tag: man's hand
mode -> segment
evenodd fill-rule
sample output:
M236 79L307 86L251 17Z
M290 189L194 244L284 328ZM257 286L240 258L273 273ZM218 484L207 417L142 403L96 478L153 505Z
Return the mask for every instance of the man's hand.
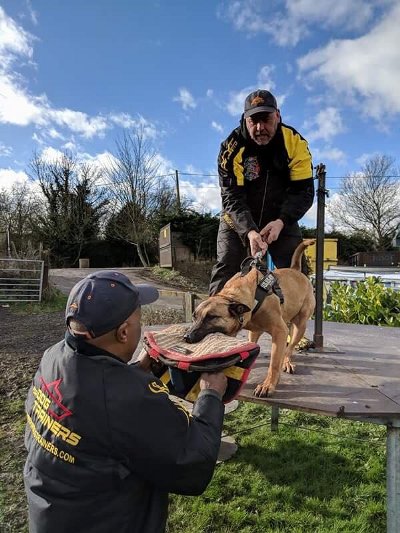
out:
M280 233L284 226L284 222L280 219L275 220L270 222L260 231L260 235L264 241L268 244L270 244L278 239Z
M143 370L147 372L151 372L151 366L152 360L148 354L145 350L141 350L143 351L141 352L136 360L138 366Z
M247 237L249 241L251 254L253 257L257 254L256 253L261 251L263 255L266 253L267 249L267 244L263 239L260 233L259 233L254 230L252 230L248 232Z
M209 373L205 372L201 374L199 385L201 390L212 389L219 393L222 397L226 391L228 380L223 372L219 372Z

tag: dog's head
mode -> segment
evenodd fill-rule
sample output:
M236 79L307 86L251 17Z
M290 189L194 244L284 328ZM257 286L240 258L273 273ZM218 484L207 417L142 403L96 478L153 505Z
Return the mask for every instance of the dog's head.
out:
M193 325L189 328L184 337L187 343L195 343L201 341L207 334L219 332L234 337L243 326L243 315L251 310L247 305L237 302L229 300L221 296L216 295L211 297L200 303L193 314Z

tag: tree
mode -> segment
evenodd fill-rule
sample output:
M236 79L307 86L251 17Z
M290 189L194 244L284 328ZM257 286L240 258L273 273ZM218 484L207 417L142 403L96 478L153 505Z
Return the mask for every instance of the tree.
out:
M50 162L35 154L29 165L29 176L33 179L38 181L46 202L44 214L38 216L39 228L44 244L50 249L52 261L57 265L75 265L81 254L83 246L97 237L104 210L108 202L105 196L106 191L97 186L102 177L102 171L93 164L79 162L76 157L68 153L64 153L57 159Z
M110 185L110 194L113 198L114 213L108 227L108 234L124 240L134 245L143 266L148 266L150 262L149 255L149 245L153 247L158 241L158 234L160 227L156 222L167 213L175 212L177 208L175 195L172 188L157 176L160 165L158 156L151 144L145 137L144 127L139 127L131 133L125 132L121 140L116 140L116 153L110 161L106 171Z
M0 191L0 230L6 234L7 238L7 252L10 256L11 250L15 250L16 254L19 256L25 255L26 252L39 245L40 237L37 231L37 223L38 215L41 211L40 200L31 187L26 183L14 183L9 191L4 188Z
M376 250L382 250L389 249L397 227L400 221L400 188L399 181L393 176L398 176L399 171L394 167L394 159L385 155L377 155L369 159L358 174L344 178L341 183L339 197L328 206L328 210L334 222L344 229L349 229L355 232L362 233L372 239Z

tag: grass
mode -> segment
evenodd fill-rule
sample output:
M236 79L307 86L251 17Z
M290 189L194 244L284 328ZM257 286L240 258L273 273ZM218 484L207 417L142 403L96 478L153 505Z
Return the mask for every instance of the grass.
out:
M238 409L225 416L224 432L234 437L239 447L235 455L229 460L218 465L211 483L203 495L196 497L171 495L168 533L310 533L385 533L385 428L371 424L351 422L285 410L281 411L279 431L272 433L268 423L270 408L240 401ZM26 507L21 474L25 457L22 443L25 420L22 394L18 399L1 398L0 407L4 415L0 437L0 458L3 489L0 493L0 524L8 524L10 532L26 533Z
M43 291L42 300L41 302L15 302L9 304L13 312L19 314L37 314L55 312L64 310L67 302L68 296L65 295L59 290L51 285Z
M247 403L240 403L239 408L225 417L225 433L234 435L239 448L235 455L228 461L217 466L212 482L202 496L193 498L171 495L169 526L168 533L263 533L274 532L307 533L311 531L321 533L377 533L385 531L385 428L371 424L357 423L282 410L279 433L272 433L267 422L270 409ZM242 431L257 424L261 426L247 431Z
M160 266L153 266L150 271L150 277L155 280L176 286L183 290L198 290L198 286L180 273L179 271L173 269L158 267Z

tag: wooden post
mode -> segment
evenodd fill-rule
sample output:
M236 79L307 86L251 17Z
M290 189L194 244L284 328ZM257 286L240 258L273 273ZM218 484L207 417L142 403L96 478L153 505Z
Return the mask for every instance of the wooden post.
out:
M184 306L184 316L185 322L191 322L192 320L192 315L194 310L195 304L195 295L194 293L186 292L184 295L183 308Z

